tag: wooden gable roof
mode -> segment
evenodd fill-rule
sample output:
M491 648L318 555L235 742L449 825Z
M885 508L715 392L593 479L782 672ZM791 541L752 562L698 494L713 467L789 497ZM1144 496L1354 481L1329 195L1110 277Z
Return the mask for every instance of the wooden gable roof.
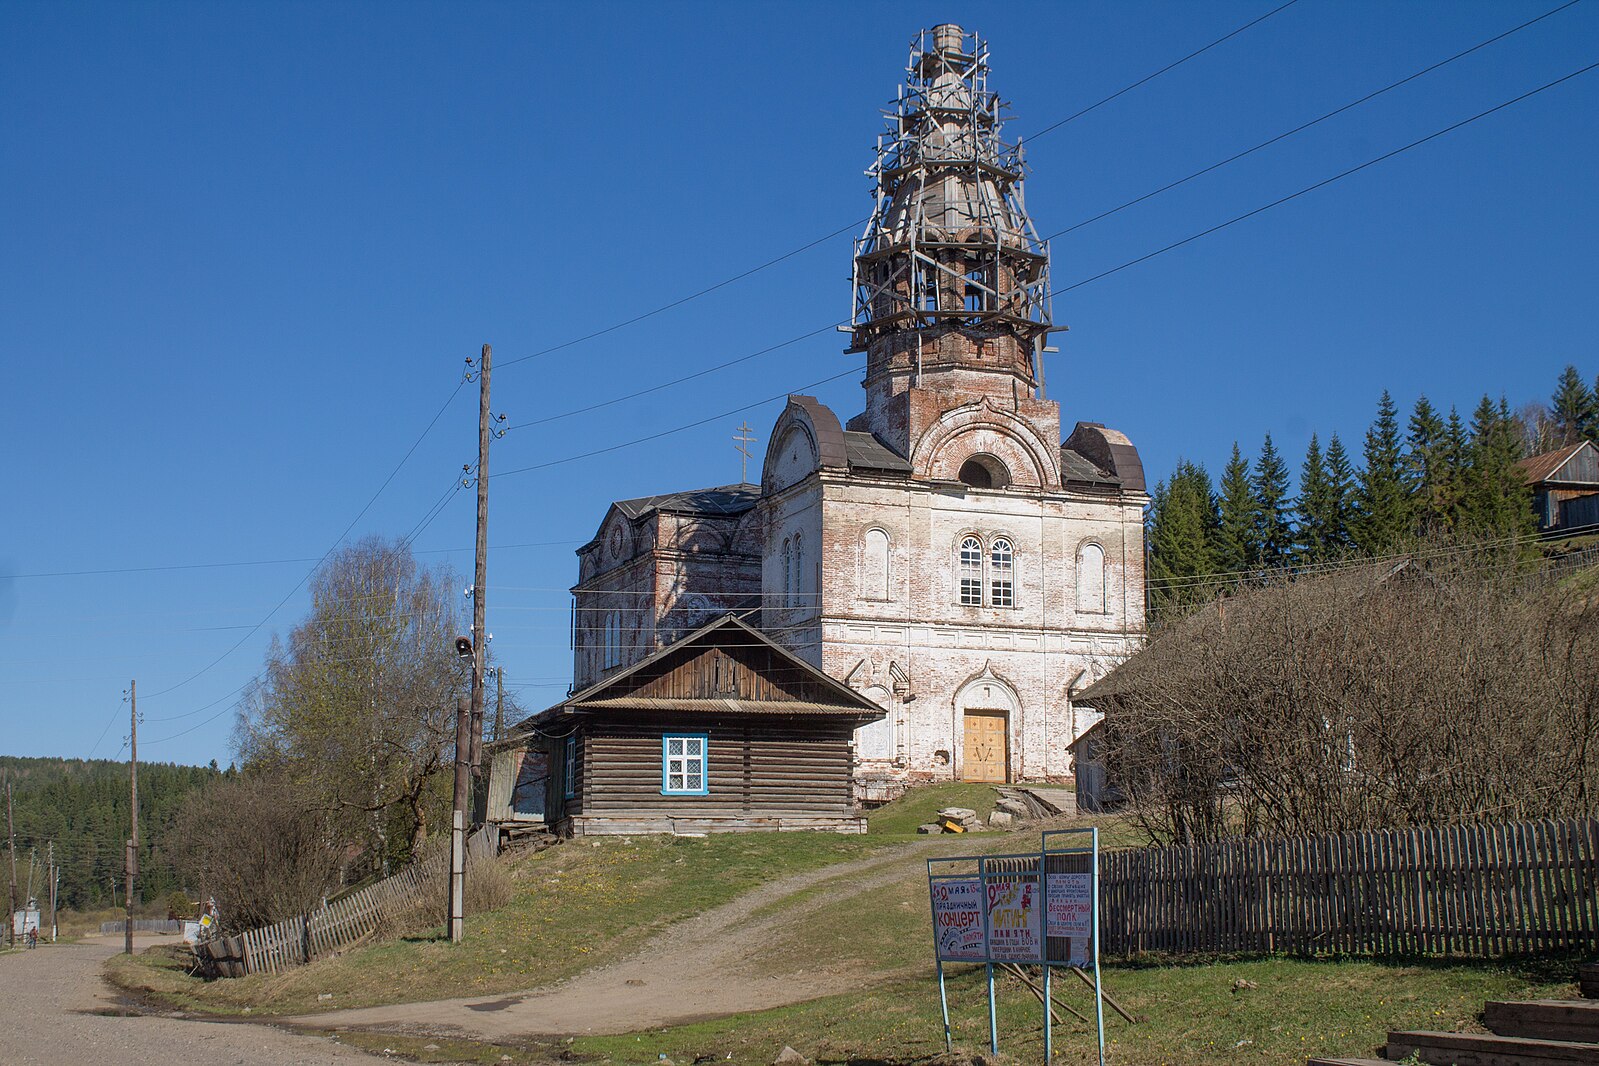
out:
M1599 484L1599 450L1592 442L1584 441L1555 451L1529 457L1518 463L1529 485L1542 483Z
M827 715L867 721L883 716L885 709L789 651L730 613L626 669L605 678L530 719L525 724L538 724L561 714L613 711L706 712L769 715Z

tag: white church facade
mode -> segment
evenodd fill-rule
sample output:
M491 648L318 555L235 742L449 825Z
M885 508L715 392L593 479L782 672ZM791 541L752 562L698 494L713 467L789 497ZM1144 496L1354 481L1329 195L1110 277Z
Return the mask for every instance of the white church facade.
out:
M1069 744L1092 723L1072 697L1135 649L1144 634L1144 513L1148 499L1138 452L1122 433L1080 421L1063 438L1061 405L1046 394L1042 363L1051 333L1049 254L1023 207L1021 153L1001 139L1000 100L989 90L986 45L975 35L944 24L914 40L907 81L873 164L877 208L855 251L855 311L849 351L865 354L864 409L846 421L812 397L793 395L770 433L760 482L621 501L611 507L594 539L580 549L573 624L575 687L580 689L648 655L720 614L734 612L826 673L868 696L888 712L856 734L857 782L862 798L883 799L908 782L1059 780L1071 774Z

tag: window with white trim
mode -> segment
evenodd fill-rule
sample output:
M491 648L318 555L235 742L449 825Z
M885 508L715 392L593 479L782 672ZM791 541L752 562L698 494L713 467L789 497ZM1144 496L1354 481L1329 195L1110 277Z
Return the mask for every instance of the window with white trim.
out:
M961 605L972 606L982 606L982 584L983 546L976 536L968 536L962 540L959 550L959 601Z
M570 799L576 797L576 782L578 761L577 746L577 738L575 733L567 736L564 742L563 777L564 798Z
M708 795L708 738L706 734L665 734L663 738L662 795Z
M990 554L990 605L997 608L1006 608L1014 606L1013 565L1013 553L1011 543L1008 539L998 538L992 542Z

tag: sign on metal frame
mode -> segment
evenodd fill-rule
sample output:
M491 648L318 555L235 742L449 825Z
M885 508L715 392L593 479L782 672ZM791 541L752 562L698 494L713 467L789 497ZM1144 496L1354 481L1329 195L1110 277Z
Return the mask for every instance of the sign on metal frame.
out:
M947 1049L953 1049L944 963L982 964L986 969L991 1052L998 1053L998 1033L994 965L1028 963L1043 966L1045 1060L1052 1059L1051 974L1060 965L1082 972L1091 962L1099 1064L1104 1064L1103 1001L1099 967L1098 828L1044 831L1038 852L928 859L928 872L938 980Z

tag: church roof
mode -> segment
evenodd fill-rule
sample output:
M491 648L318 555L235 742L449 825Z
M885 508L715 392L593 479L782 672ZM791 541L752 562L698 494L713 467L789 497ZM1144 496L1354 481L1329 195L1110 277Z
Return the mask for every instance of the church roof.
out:
M759 497L759 486L748 484L738 484L698 489L616 501L614 506L633 521L658 511L730 517L742 514L753 508Z
M1061 446L1062 480L1067 483L1083 483L1112 486L1120 486L1120 480L1110 473L1101 470L1086 458L1070 448Z
M909 473L912 468L908 460L893 451L869 431L843 431L849 468L866 469Z

